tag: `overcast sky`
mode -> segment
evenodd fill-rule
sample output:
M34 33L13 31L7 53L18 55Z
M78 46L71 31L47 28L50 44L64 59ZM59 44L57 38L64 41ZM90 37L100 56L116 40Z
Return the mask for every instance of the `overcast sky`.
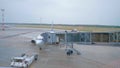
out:
M4 8L5 10L5 22L16 23L47 23L51 24L52 21L54 21L54 24L85 24L90 25L88 24L95 25L119 25L120 27L120 0L0 0L0 9ZM0 12L0 23L1 21L1 10Z

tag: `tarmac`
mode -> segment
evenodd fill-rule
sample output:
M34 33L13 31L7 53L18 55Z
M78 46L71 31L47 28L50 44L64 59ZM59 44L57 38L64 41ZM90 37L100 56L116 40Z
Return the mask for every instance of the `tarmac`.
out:
M108 44L109 45L91 45L75 44L74 42L74 48L80 52L80 55L77 55L75 52L73 55L67 56L65 51L65 47L63 44L62 47L58 45L47 45L43 50L39 50L38 46L35 45L30 42L32 38L37 36L37 35L47 31L50 29L45 29L41 28L37 29L33 28L23 28L9 27L11 28L6 28L5 31L0 30L0 66L3 67L10 67L11 58L15 56L19 56L23 53L31 54L34 53L38 53L39 55L38 60L32 63L32 65L28 68L120 68L120 47L118 46L112 46ZM55 30L58 31L62 31L60 30Z

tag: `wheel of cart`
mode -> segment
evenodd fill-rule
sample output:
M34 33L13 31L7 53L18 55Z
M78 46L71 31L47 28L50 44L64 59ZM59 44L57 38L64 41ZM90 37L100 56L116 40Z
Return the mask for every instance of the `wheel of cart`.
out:
M38 54L35 54L34 58L35 62L38 58Z

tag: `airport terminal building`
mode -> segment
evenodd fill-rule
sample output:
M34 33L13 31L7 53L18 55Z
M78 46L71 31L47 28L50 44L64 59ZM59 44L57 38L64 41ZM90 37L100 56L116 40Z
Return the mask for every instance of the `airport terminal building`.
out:
M67 43L65 42L69 43L73 42L73 43L88 44L104 44L102 43L109 44L120 44L120 31L106 32L85 32L71 31L65 31L61 32L46 32L41 35L44 37L44 42L48 44L52 44Z

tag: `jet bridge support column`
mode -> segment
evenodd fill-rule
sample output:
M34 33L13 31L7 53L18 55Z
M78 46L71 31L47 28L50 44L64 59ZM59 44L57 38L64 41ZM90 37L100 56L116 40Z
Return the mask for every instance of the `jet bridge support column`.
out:
M92 33L90 31L90 44L92 44Z
M116 34L116 38L117 36L116 41L118 43L119 43L118 40L119 36L117 31Z
M66 49L68 45L67 42L67 31L65 31L65 43Z

